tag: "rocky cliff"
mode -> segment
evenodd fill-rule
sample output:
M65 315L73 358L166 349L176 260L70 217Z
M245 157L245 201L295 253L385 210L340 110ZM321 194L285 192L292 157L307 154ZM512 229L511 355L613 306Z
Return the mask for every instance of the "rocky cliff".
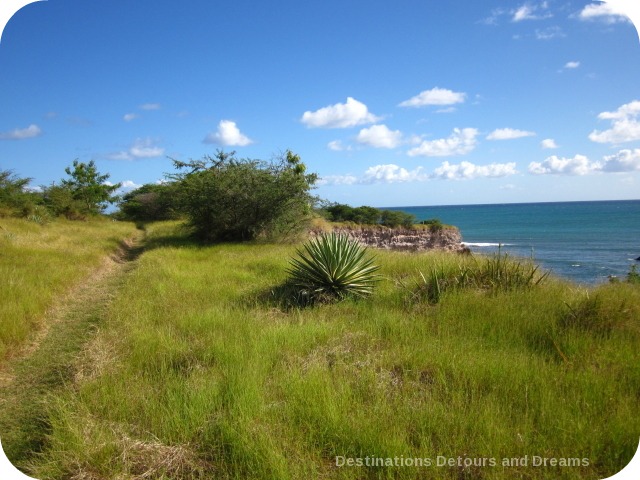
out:
M441 250L459 252L464 252L465 248L462 244L462 236L457 228L448 226L441 229L433 231L427 228L406 228L402 227L392 228L381 226L362 226L358 225L348 226L341 225L333 227L333 232L346 235L363 245L368 247L397 250L410 251ZM311 235L317 235L327 230L313 229Z

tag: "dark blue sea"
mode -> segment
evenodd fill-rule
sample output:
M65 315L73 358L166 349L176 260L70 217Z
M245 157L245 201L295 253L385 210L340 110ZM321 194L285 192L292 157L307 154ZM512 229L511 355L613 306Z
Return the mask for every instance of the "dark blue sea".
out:
M636 258L640 257L640 200L627 201L609 201L478 205L403 207L392 208L414 214L419 221L438 217L443 223L457 226L460 230L465 244L474 252L485 254L496 253L500 244L502 251L520 257L531 257L546 270L552 270L553 274L584 284L595 284L607 281L610 276L625 278L632 264L640 265Z

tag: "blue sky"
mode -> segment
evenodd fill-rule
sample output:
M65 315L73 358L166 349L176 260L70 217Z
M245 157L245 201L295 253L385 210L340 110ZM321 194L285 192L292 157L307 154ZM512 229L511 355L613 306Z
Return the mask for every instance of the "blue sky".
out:
M50 0L26 5L7 24L0 42L0 167L33 179L32 185L46 185L65 177L64 169L75 160L96 160L99 170L129 188L158 181L173 170L171 159L196 159L220 149L237 152L237 157L269 159L288 148L299 154L310 169L321 177L316 193L326 199L355 205L390 206L622 199L640 199L640 42L633 24L605 3L582 0L515 1L345 0L215 2L199 0L181 2L98 0Z

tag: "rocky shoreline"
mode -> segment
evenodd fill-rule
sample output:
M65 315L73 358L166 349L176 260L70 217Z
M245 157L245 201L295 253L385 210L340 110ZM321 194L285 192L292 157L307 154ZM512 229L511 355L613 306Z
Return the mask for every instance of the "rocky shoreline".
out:
M354 225L350 226L340 225L333 227L332 232L345 235L357 241L363 246L381 249L418 252L422 251L435 250L463 253L470 252L462 243L462 237L457 227L446 226L440 229L395 227L391 228L379 225L371 226ZM327 231L323 229L311 229L311 237Z

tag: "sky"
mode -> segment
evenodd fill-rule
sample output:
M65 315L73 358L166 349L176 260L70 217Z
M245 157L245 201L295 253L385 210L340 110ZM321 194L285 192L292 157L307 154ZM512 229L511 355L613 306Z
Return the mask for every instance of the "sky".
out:
M290 148L320 179L314 193L329 201L377 207L630 199L640 199L640 40L632 22L609 4L586 0L508 1L478 0L321 0L148 1L49 0L26 5L11 18L2 33L0 45L0 168L31 179L32 188L58 182L75 159L94 162L124 193L146 183L157 183L174 171L172 160L199 159L220 149L242 158L271 160Z

